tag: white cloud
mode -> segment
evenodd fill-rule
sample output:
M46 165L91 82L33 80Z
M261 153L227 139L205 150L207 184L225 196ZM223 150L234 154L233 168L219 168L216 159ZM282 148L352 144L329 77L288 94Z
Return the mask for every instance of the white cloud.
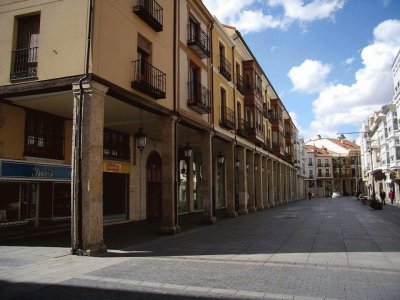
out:
M320 61L307 59L299 66L292 67L289 72L288 75L291 80L293 84L293 90L301 92L310 93L320 92L326 85L326 77L330 72L332 68L328 65L323 65Z
M293 22L300 22L301 26L313 21L325 19L333 19L336 12L343 8L345 0L312 0L307 3L303 0L232 0L228 1L224 0L203 0L203 1L212 14L216 15L221 22L235 26L244 33L260 31L267 28L278 28L284 30ZM267 10L274 8L282 8L282 14L277 16L266 13L263 8Z
M345 64L350 65L354 62L354 57L349 57L351 58L347 58L345 61Z
M355 82L350 85L329 83L323 87L319 94L318 98L314 100L313 107L314 119L307 131L317 134L323 131L330 132L338 131L339 127L346 124L360 126L367 116L377 110L383 105L390 103L393 95L393 79L391 69L392 64L400 46L400 20L386 20L378 25L373 32L374 39L372 43L363 48L361 52L361 58L363 67L356 71L355 76Z
M284 9L285 16L290 19L309 22L328 18L332 18L335 12L343 8L344 4L344 0L316 0L306 3L302 0L269 0L269 6L282 6Z

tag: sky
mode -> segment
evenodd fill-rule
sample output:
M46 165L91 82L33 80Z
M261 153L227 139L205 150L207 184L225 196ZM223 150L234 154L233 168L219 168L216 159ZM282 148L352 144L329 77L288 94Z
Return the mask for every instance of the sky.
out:
M209 10L221 23L235 26L242 34L291 116L302 137L307 141L317 135L324 137L337 137L337 133L359 131L364 120L371 114L392 101L394 92L393 77L391 67L400 47L400 0L202 0ZM356 139L357 137L348 134L348 138Z

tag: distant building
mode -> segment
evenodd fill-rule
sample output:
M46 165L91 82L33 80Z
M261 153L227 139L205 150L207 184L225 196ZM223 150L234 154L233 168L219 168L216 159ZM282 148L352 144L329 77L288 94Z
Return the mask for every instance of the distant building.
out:
M311 192L316 197L331 197L333 192L338 192L344 196L354 195L362 189L360 159L360 148L356 143L343 138L336 139L330 138L322 138L319 136L316 140L311 140L306 143L306 186L307 192Z

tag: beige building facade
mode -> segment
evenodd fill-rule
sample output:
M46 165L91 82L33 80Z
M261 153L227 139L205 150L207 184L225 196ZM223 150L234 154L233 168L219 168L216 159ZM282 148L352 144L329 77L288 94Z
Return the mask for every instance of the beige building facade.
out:
M103 0L89 1L67 0L54 2L32 0L28 1L9 1L0 8L0 25L4 33L0 38L0 113L2 117L0 132L0 192L9 196L0 205L0 226L46 226L71 222L73 235L72 248L74 253L91 255L106 251L106 243L103 239L103 223L154 220L160 224L160 231L174 233L180 230L179 217L183 214L200 214L202 223L214 224L219 216L233 217L304 198L304 193L299 187L304 180L298 176L293 160L294 126L282 102L239 32L234 28L220 24L209 12L201 1L138 0L113 1Z

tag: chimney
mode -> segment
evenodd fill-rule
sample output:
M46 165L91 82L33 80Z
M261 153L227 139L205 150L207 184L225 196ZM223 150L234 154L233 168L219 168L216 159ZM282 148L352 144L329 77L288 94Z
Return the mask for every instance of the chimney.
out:
M317 135L317 138L320 139L321 139L321 135Z

